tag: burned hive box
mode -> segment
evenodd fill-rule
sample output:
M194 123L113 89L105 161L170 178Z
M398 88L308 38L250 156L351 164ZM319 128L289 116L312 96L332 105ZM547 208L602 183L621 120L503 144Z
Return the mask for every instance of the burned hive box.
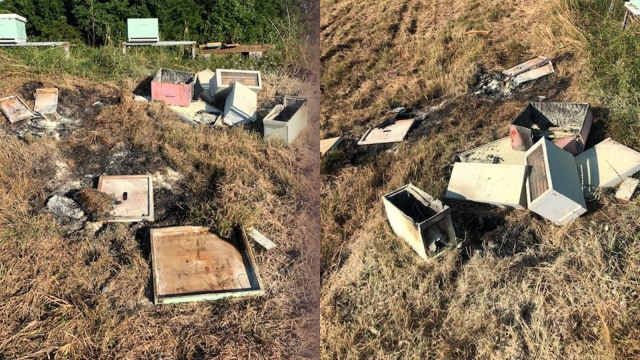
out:
M215 75L210 80L210 95L215 98L226 96L231 90L232 84L239 82L253 91L257 94L262 88L261 74L260 71L225 69L216 69Z
M418 254L421 258L426 259L438 255L447 248L455 246L457 242L450 214L450 208L413 185L408 184L383 196L383 201L387 217L394 233L408 243Z
M278 105L263 119L264 129L264 139L276 139L288 144L292 143L308 124L308 110L307 99L299 97L285 96L282 105Z
M154 222L153 188L151 175L123 175L121 176L100 176L97 190L113 197L116 203L109 217L104 220L115 222L135 222L145 220Z
M265 294L259 273L254 260L253 253L243 228L236 229L232 238L225 239L213 233L207 227L189 226L150 229L154 298L155 304L162 304L208 300L216 300L225 298L259 296Z
M573 156L543 137L532 147L527 152L525 158L526 164L529 168L529 173L526 179L526 187L528 208L532 211L551 221L557 225L565 225L586 212L586 205L577 168Z
M512 120L510 127L511 147L516 150L526 151L542 137L552 140L555 145L575 155L583 152L591 126L593 117L588 104L582 103L547 102L531 102Z
M151 83L151 96L152 100L163 101L170 105L189 106L194 93L195 77L194 73L165 69L161 68L156 74Z

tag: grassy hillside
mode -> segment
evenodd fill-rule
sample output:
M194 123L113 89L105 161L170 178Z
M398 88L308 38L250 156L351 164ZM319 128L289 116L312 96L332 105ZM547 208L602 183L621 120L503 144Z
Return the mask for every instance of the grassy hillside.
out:
M305 44L298 44L295 56L283 49L259 62L238 56L191 61L171 50L137 49L123 57L118 48L72 48L72 58L66 61L60 49L0 49L2 84L0 96L19 95L32 107L36 87L57 87L60 91L58 111L65 119L45 130L25 123L10 124L4 118L0 128L0 191L3 200L0 209L0 318L0 359L36 358L77 359L121 358L130 359L188 359L235 358L282 359L312 356L317 345L317 284L318 184L318 79ZM233 223L256 227L278 244L278 248L268 254L252 243L267 294L255 299L156 306L152 304L149 228L182 225L210 226L223 236L230 236ZM160 67L193 71L219 68L262 69L264 88L259 97L259 114L263 117L284 94L306 96L310 101L310 126L291 147L263 140L260 125L229 129L195 128L181 121L164 103L133 102L133 91ZM155 187L155 223L88 223L80 229L61 223L44 206L52 194L67 194L85 187L93 187L101 174L153 174Z
M508 135L508 122L529 101L543 95L547 101L589 102L595 117L587 147L609 137L640 150L638 111L638 22L621 32L622 6L619 2L609 14L609 1L427 1L421 0L361 2L349 0L323 0L321 23L321 138L336 136L347 137L341 149L322 161L321 208L322 239L321 244L321 350L323 358L376 358L607 359L640 357L637 289L640 270L638 266L640 206L637 199L627 205L617 204L608 189L587 203L589 212L568 226L558 227L531 212L501 209L487 205L448 201L461 247L433 261L424 262L390 230L380 196L410 182L438 198L443 199L454 154ZM497 100L471 95L471 89L483 78L537 55L548 56L557 68L555 74L521 87L512 97ZM384 121L387 111L405 105L424 119L399 144L358 147L355 143L367 128Z

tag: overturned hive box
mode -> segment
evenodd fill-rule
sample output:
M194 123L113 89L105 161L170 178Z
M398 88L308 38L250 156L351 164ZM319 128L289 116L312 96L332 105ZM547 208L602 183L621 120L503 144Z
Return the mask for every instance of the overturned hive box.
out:
M26 28L26 18L16 14L0 14L0 44L12 44L23 43L27 41Z
M530 167L526 182L527 201L529 209L557 225L565 225L586 212L586 205L576 164L572 155L555 145L545 138L543 138L527 151L525 158L526 165Z
M122 175L120 176L100 176L97 190L112 196L116 203L109 217L104 220L114 222L135 222L144 220L149 221L154 221L153 188L151 175Z
M262 88L261 74L260 71L225 69L216 69L215 75L210 80L210 95L216 98L226 96L231 90L232 84L239 82L241 83L252 91L258 93Z
M194 73L165 69L161 68L156 74L151 83L151 96L152 100L161 101L165 101L168 105L188 106L191 102L194 93L195 77Z
M158 18L128 18L127 21L127 30L128 42L152 43L159 41L159 35Z
M233 126L249 122L254 122L257 118L257 94L241 83L237 82L232 84L231 91L226 99L223 114L223 122L229 126Z
M308 125L308 107L306 98L285 96L282 105L278 105L263 119L264 129L264 139L276 139L289 144L293 142L301 132Z
M253 253L243 229L237 227L231 239L225 239L213 233L207 227L189 226L150 229L154 296L154 304L161 304L208 300L216 300L225 298L259 296L265 293L258 270L255 263Z
M438 255L447 248L454 247L457 242L450 214L450 208L413 185L408 184L383 196L384 207L391 227L395 234L407 242L418 254L421 258L426 259Z
M542 137L552 140L555 145L575 155L583 152L591 126L593 117L588 103L542 102L531 102L512 120L510 127L511 147L516 150L525 151Z

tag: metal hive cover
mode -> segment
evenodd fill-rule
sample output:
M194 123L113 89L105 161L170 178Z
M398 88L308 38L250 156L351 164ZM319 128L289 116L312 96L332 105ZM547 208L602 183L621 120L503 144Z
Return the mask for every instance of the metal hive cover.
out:
M154 294L154 302L158 304L206 300L217 300L223 298L257 296L264 294L262 283L253 258L253 254L243 229L236 229L234 236L230 239L225 239L211 232L209 228L194 226L181 226L179 227L150 229Z
M154 221L153 198L153 188L151 175L124 175L120 176L100 176L97 190L108 194L112 196L116 199L116 204L107 221L122 222L132 222L145 220L150 221Z

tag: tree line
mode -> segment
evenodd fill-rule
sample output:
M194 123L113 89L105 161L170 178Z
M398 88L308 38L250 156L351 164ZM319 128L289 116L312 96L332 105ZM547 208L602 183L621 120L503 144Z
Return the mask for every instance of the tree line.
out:
M62 41L83 42L91 46L111 45L127 39L126 18L158 18L160 35L160 40L190 40L199 42L220 41L227 43L275 43L297 34L301 27L301 20L307 4L304 0L120 0L113 1L94 0L5 0L0 3L0 13L15 13L27 18L26 30L30 41Z

